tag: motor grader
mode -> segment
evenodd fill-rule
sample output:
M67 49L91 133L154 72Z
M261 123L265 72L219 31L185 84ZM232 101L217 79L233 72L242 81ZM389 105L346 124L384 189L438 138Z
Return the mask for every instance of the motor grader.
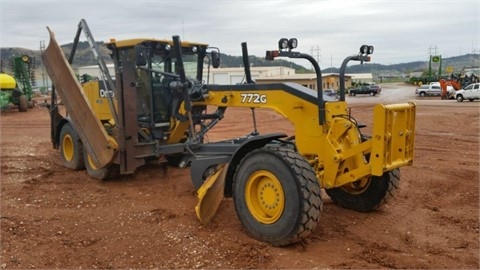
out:
M309 55L293 51L297 43L296 39L280 39L278 50L267 51L266 59L272 60L277 57L304 58L311 62L317 74L317 91L293 83L255 84L251 78L246 43L241 43L247 83L232 85L216 85L204 80L204 69L219 66L219 50L202 43L181 41L178 36L168 39L144 39L112 40L107 43L115 68L115 76L110 76L86 22L81 20L69 59L65 57L50 30L50 42L42 57L56 90L52 91L51 117L53 146L58 149L66 167L77 170L85 168L90 177L106 179L134 173L137 168L153 160L162 158L175 165L189 168L192 182L200 199L195 210L201 222L206 223L211 220L224 197L232 197L238 217L248 234L255 239L279 246L295 243L310 235L319 221L322 208L321 188L324 188L333 201L342 207L367 212L377 208L390 198L399 185L399 167L412 164L414 147L415 105L411 103L386 105L378 104L374 109L373 133L369 136L361 133L361 126L351 115L342 92L339 100L323 95L320 69L317 62ZM251 110L255 121L255 108L268 108L288 119L294 127L294 134L259 134L254 120L253 131L241 137L206 143L205 135L222 120L229 107L239 107ZM71 67L79 34L84 31L103 74L101 79L80 84ZM361 53L348 59L368 62L372 47L362 46ZM67 113L62 113L61 104Z

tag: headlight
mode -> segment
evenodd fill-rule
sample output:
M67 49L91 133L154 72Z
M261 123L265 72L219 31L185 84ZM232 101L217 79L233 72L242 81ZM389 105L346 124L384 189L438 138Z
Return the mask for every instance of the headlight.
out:
M296 38L292 38L288 41L288 45L289 49L293 49L297 47L298 43L298 40Z
M360 54L367 54L368 50L368 46L366 45L362 45L360 48Z
M373 54L374 51L374 47L372 46L368 46L368 54Z
M282 50L288 49L288 44L289 42L287 38L281 38L278 43L279 49Z

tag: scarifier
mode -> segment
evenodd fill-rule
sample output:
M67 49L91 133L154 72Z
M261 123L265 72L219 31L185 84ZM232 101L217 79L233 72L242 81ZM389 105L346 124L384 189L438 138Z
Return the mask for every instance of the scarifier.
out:
M415 117L415 104L411 103L384 105L379 103L374 109L373 133L370 137L359 132L361 127L350 114L345 99L343 86L339 100L323 95L320 68L314 58L309 55L293 51L297 43L297 39L280 39L279 50L267 51L266 59L271 60L277 57L305 58L314 66L317 76L317 92L296 83L256 84L251 77L246 43L241 43L247 83L234 85L216 85L203 81L205 67L219 67L219 50L202 43L181 41L177 35L172 40L149 39L112 40L105 45L110 50L115 69L115 76L110 75L86 22L81 19L70 56L67 61L50 30L50 44L42 56L48 72L55 86L50 107L52 123L52 143L59 150L65 166L75 170L85 169L92 178L106 179L134 173L137 168L152 160L164 158L172 165L190 168L191 179L200 200L195 209L201 223L209 223L224 197L232 197L238 217L249 235L261 241L280 246L298 242L312 233L320 219L322 206L321 189L325 189L334 202L346 208L367 212L376 209L392 196L399 184L399 167L413 164ZM259 134L255 125L254 131L244 136L223 141L207 142L205 135L221 120L229 107L239 107L254 111L258 108L268 108L288 119L295 129L292 136L283 133ZM71 67L80 33L84 32L103 74L100 79L79 83ZM362 46L359 54L346 58L343 68L349 60L368 61L374 47ZM61 113L57 92L69 115Z

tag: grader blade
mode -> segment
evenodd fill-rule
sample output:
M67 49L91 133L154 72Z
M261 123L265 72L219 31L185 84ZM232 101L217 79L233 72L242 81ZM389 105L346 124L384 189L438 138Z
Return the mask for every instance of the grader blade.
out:
M197 193L199 199L198 203L195 208L197 216L202 224L208 224L215 215L224 197L225 178L228 166L224 164L219 167L215 173L208 178L198 190Z
M101 168L107 165L112 161L115 154L115 145L107 134L100 121L96 118L80 85L74 73L63 52L56 41L53 33L47 26L50 36L50 41L48 46L42 56L45 67L60 97L62 102L66 108L76 131L87 151L95 167Z

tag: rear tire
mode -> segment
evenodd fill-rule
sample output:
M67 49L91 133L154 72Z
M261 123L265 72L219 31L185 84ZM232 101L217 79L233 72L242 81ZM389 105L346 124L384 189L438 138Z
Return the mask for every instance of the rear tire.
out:
M98 169L94 164L89 154L88 155L86 150L84 150L85 154L84 157L85 167L87 172L90 177L101 180L106 180L116 178L120 175L120 168L118 164L110 164L102 168Z
M303 157L290 148L276 146L274 147L266 147L252 151L241 160L234 177L233 192L233 198L237 215L248 234L257 240L267 242L276 246L282 246L298 242L312 233L320 218L322 203L319 183L311 166Z
M82 143L77 134L69 123L65 123L62 127L59 140L60 149L60 153L64 166L69 169L74 170L81 170L85 168L83 153L83 147Z
M342 207L361 212L367 212L375 210L392 198L399 186L400 178L400 173L399 169L395 169L385 173L381 176L370 176L352 183L350 183L340 187L330 189L326 189L326 193L329 195L333 202Z

